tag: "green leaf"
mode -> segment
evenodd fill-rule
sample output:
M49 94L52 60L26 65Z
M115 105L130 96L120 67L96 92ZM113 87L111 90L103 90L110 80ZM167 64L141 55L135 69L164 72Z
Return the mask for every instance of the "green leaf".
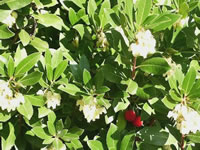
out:
M110 91L110 90L111 89L106 86L103 86L99 87L96 91L97 94L102 94L107 92Z
M6 75L4 69L5 64L0 60L0 74L2 75Z
M141 130L140 131L141 137L144 141L144 142L152 145L161 146L165 145L166 141L167 142L169 135L169 133L165 131L161 131L163 130L159 127L146 127Z
M65 70L68 64L69 63L65 60L63 60L57 67L54 74L54 80L58 79L60 76Z
M91 77L90 72L85 69L84 68L83 75L83 81L85 85L87 85L91 79Z
M104 74L102 70L99 70L94 77L94 81L95 83L96 89L98 89L103 85L104 81Z
M0 19L1 17L0 22L1 22L7 18L12 12L12 10L6 10L0 9Z
M31 73L19 80L19 82L25 86L28 86L36 84L40 79L42 77L43 73L38 71L33 72Z
M75 140L71 140L71 143L74 148L78 150L81 149L83 149L83 145L82 144L78 139L73 139Z
M188 139L192 142L196 143L200 143L200 132L198 132L195 134L191 133L188 135L187 136Z
M48 13L44 14L34 15L35 18L38 19L38 23L39 23L45 26L46 27L53 27L59 30L62 30L63 23L64 24L62 19L58 16L54 14L49 14Z
M61 49L57 49L59 50L56 50L53 54L51 61L51 65L53 69L57 67L63 60L63 53Z
M28 56L24 59L21 61L20 62L17 66L15 72L15 76L17 77L22 75L31 69L37 62L40 58L40 55L42 54L35 52L37 53L34 53Z
M69 11L69 19L71 24L73 25L79 21L80 19L77 15L75 11L73 10L75 9L70 8Z
M52 110L48 115L48 121L50 121L54 123L56 119L56 115Z
M76 93L81 92L79 88L73 84L68 84L65 86L62 85L57 88L71 95L76 95Z
M51 113L51 110L43 106L43 107L38 108L38 117L41 118L42 118L46 116L50 113Z
M124 111L120 111L117 118L117 124L116 124L119 131L121 131L125 129L127 124L127 121L125 119L124 114L125 116Z
M5 24L3 25L1 25L0 28L0 39L8 39L14 36L15 35L12 31L11 32Z
M25 103L21 105L17 108L18 112L24 116L29 120L30 120L33 115L33 108L31 102L26 99L25 98Z
M169 77L168 80L169 84L171 89L175 89L177 93L179 93L177 85L177 81L175 77L175 75L174 77L173 75Z
M33 1L31 0L11 0L7 2L8 7L12 10L16 10L24 7L28 5Z
M87 143L90 149L93 150L104 150L103 146L101 142L97 140L90 140L88 141L87 142Z
M179 14L183 15L182 16L182 18L186 18L188 16L189 10L189 4L188 6L187 2L185 2L181 4L179 10Z
M152 22L145 27L153 30L155 31L153 32L157 32L165 29L173 25L177 20L181 18L181 15L175 14L163 13L165 14L159 15L151 21Z
M139 68L143 71L147 73L152 73L156 75L161 75L167 72L170 68L169 64L167 63L165 59L159 57L155 57L150 59L149 59L145 61L140 65L137 67Z
M127 81L122 81L122 84L126 84L128 86L126 90L126 92L127 92L132 95L135 95L137 91L138 86L137 83L130 79Z
M50 51L47 49L45 53L45 59L46 67L47 77L49 81L52 81L53 79L53 69L51 65L52 64L51 57L52 59Z
M0 122L4 122L8 121L11 117L11 114L7 112L2 112L4 111L0 112Z
M117 126L112 123L111 122L110 127L107 133L106 140L107 146L109 150L117 150L117 146L119 139L119 135L118 131Z
M196 111L199 113L200 113L200 101L198 100L196 100L196 101L192 103L191 107Z
M148 16L150 12L152 5L152 1L150 0L143 0L141 1L142 0L138 1L137 7L136 22L138 25L141 25Z
M90 71L90 65L88 60L86 56L84 55L82 55L80 61L79 66L81 70L82 73L85 68L87 70Z
M53 147L57 150L66 150L66 146L65 145L62 141L57 138L56 137L53 143Z
M48 130L51 135L54 136L56 135L56 130L53 122L51 121L47 121Z
M32 39L30 44L40 52L43 52L47 50L48 48L49 50L49 46L47 42L37 37L36 36L33 40Z
M181 95L178 95L175 91L171 89L169 92L169 94L174 101L181 102L182 100L183 99L179 96Z
M188 96L190 99L191 97L191 99L200 97L200 91L199 93L200 89L200 80L198 80L193 86Z
M95 0L89 0L87 10L89 15L92 16L94 15L95 11L97 8L97 6Z
M196 79L196 71L194 67L191 67L187 73L183 81L182 88L185 92L186 95L188 95L194 84Z
M125 110L129 105L130 103L128 99L124 98L122 102L118 102L116 106L114 107L114 111L117 112L121 110Z
M77 30L81 38L82 40L85 33L85 30L84 25L80 24L78 24L72 27Z
M2 146L2 150L12 150L10 149L14 146L16 138L14 131L14 127L11 122L7 123L9 124L9 133L8 131L9 134L7 138L8 139L4 139L2 136L1 138L2 142L1 140Z
M23 45L24 46L28 45L31 39L30 35L23 29L22 28L19 34L19 37Z
M8 71L7 69L8 73L8 76L11 77L12 77L14 73L14 68L15 70L14 65L14 61L12 57L9 57L8 66Z
M49 139L52 137L47 134L45 132L43 128L39 126L37 126L32 129L32 130L36 136L42 139Z
M131 0L125 0L125 6L124 10L127 15L128 15L130 23L133 24L133 1Z
M121 80L121 79L116 69L117 68L115 68L112 66L108 64L107 64L103 66L102 70L104 74L105 79L111 82L115 83L119 83Z
M30 101L33 106L44 106L46 100L45 100L43 96L38 96L30 95L26 95L24 96L27 101Z
M133 149L134 139L135 132L134 134L134 132L130 132L126 134L125 135L122 140L120 144L120 150L129 150Z

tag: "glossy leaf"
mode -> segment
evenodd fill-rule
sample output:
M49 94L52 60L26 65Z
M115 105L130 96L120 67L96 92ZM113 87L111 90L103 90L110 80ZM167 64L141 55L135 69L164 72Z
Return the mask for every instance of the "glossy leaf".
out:
M16 76L20 76L24 74L26 72L30 70L37 62L40 58L40 53L34 53L28 56L19 63L16 68L15 73L14 75Z
M155 57L144 61L141 65L138 66L141 70L147 73L151 73L157 75L161 75L167 72L170 68L170 67L166 61L165 60L165 59L159 57Z
M141 25L148 16L150 12L152 5L152 1L150 0L145 0L141 1L142 0L138 1L137 7L136 22L137 24Z
M42 72L36 71L31 73L19 80L20 83L26 86L34 85L35 84L39 81L43 74Z

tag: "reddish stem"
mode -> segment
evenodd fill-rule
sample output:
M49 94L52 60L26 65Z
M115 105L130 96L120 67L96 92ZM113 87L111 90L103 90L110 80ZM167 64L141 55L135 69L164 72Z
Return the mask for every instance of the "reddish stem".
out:
M182 134L181 139L181 141L180 146L181 150L184 150L184 134Z
M134 57L133 60L132 75L132 79L134 80L135 79L135 75L136 65L136 61L137 57Z

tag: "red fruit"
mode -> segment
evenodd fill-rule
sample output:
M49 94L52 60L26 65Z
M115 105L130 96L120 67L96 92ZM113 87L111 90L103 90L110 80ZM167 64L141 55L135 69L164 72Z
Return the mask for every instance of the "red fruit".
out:
M134 121L136 117L136 115L134 111L132 110L127 110L125 113L125 119L130 122Z
M141 127L143 125L143 121L141 121L141 116L137 116L133 122L132 120L132 124L136 127Z

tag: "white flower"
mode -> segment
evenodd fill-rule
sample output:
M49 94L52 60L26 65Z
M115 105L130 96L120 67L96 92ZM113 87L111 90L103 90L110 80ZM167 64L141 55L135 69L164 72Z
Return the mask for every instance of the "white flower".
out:
M169 112L168 115L169 118L173 118L175 121L176 126L179 131L183 134L189 134L191 132L195 133L199 130L200 132L200 123L199 125L200 119L200 115L193 109L183 104L177 104L174 109L174 110Z
M14 17L10 14L9 14L6 19L5 19L1 22L5 24L9 26L7 27L12 27L12 26L16 21L15 17Z
M131 50L133 55L136 57L139 56L144 56L142 57L146 58L148 54L152 54L155 53L156 49L155 51L156 41L150 31L148 30L141 29L136 35L136 43L132 43L130 46L129 50Z
M15 95L11 89L10 90L9 83L4 81L5 80L0 80L0 106L2 110L3 110L7 109L8 112L16 110L17 106L18 108L20 104L24 103L25 99L24 101L24 96L20 93L15 93Z
M96 98L95 98L91 100L90 100L89 104L84 104L86 103L82 100L78 100L77 102L77 106L81 106L79 108L80 111L83 111L84 116L87 120L87 122L96 121L94 120L99 119L101 114L106 113L106 111L105 107L103 107L97 104Z
M55 106L60 106L61 98L60 94L58 93L53 93L50 91L49 91L45 93L45 95L47 99L47 106L48 108L52 107L54 109L57 107Z

